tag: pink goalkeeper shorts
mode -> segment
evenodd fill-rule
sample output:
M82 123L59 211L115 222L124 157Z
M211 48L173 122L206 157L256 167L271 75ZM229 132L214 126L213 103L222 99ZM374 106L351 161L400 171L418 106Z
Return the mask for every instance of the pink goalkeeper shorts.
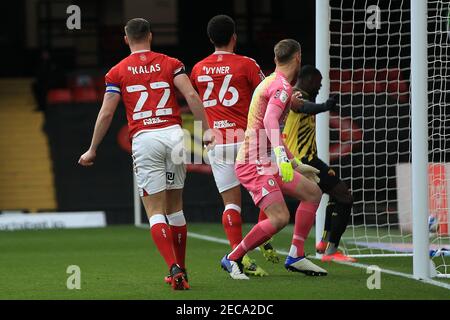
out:
M268 165L259 165L248 163L244 164L236 163L235 167L236 175L240 182L249 192L255 204L263 210L270 204L276 202L284 202L283 194L291 195L295 195L295 191L301 176L298 172L294 172L294 179L288 183L282 182L282 180L278 173L278 169L276 167Z

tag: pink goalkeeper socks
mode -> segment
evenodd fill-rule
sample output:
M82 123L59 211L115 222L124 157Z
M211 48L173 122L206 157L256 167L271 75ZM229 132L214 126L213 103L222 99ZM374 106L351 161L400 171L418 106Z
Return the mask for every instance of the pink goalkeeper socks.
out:
M237 247L229 254L228 258L232 260L237 260L241 258L249 251L257 247L271 238L277 231L275 227L271 223L269 219L267 219L262 221L255 225Z
M299 257L304 256L304 243L307 238L310 231L314 223L315 218L319 203L301 202L297 209L295 219L295 223L293 236L291 248L289 254L290 256L295 258Z

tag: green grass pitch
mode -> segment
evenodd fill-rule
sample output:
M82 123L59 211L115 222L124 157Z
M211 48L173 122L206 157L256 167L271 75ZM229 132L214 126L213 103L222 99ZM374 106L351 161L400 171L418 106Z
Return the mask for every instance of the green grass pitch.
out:
M329 276L316 278L286 271L282 263L274 265L265 261L261 254L255 251L249 255L271 274L268 278L252 278L248 281L234 281L219 266L220 259L229 250L226 245L193 238L188 238L187 264L192 289L188 291L174 291L162 281L167 272L162 258L158 255L148 230L127 226L116 226L98 229L59 230L0 232L0 299L234 299L263 299L267 300L290 299L450 299L450 290L445 289L402 277L385 274L381 274L381 290L369 290L365 284L369 275L366 270L342 265L317 263L329 271ZM411 272L412 258L380 258L360 259L361 264L375 264L383 268L407 273ZM225 238L220 224L189 224L190 231L216 237ZM78 265L81 270L81 290L67 290L66 281L69 276L66 272L68 265ZM281 250L289 250L292 226L276 236L274 246ZM313 253L313 240L307 242L307 251ZM248 232L250 226L246 225L243 232Z

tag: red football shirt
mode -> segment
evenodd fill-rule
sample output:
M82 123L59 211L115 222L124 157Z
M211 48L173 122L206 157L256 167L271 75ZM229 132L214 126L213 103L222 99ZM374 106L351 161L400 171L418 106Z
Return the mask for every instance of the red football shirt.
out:
M106 88L106 92L113 92L121 94L126 110L129 133L131 138L143 131L158 129L174 125L181 124L180 109L175 94L175 89L173 81L174 77L179 74L185 72L183 64L178 60L160 53L153 52L148 50L143 50L134 52L114 66L105 76Z
M253 59L243 56L227 52L217 51L196 64L192 70L191 75L191 81L194 87L199 93L202 100L210 127L217 130L221 133L215 140L218 144L242 141L247 124L248 111L252 95L254 90L265 77L258 65Z

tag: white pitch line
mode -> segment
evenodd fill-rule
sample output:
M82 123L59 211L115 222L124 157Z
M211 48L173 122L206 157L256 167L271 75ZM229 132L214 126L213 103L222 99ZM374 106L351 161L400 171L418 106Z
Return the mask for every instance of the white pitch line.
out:
M407 278L413 280L419 281L424 283L450 290L450 284L445 283L438 281L430 279L416 279L413 275L387 269L381 269L380 267L380 272L396 276ZM188 232L189 237L207 241L224 244L228 245L229 244L228 240L211 236L208 236L192 232ZM335 263L348 266L364 269L366 269L371 266L359 263L343 262L338 262L334 261ZM289 252L276 250L281 255L287 256ZM313 256L307 257L318 260L319 259ZM260 250L258 247L256 250Z
M208 236L196 233L189 232L187 233L188 237L197 238L197 239L209 241L224 244L229 244L228 240L210 236Z

